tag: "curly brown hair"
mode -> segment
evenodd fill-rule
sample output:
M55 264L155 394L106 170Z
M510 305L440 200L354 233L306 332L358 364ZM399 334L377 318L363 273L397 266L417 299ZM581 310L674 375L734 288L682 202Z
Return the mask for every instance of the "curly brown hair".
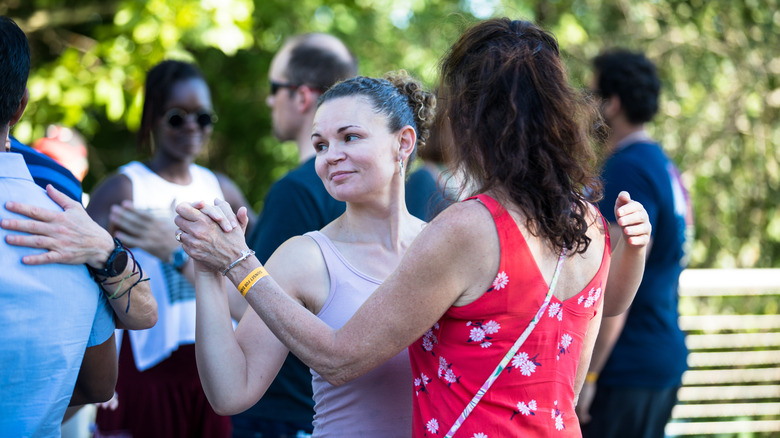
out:
M501 200L516 204L526 217L526 226L533 235L544 237L557 249L566 248L581 253L586 251L591 239L586 234L589 225L587 220L588 200L600 199L602 189L595 170L596 154L591 141L592 128L598 124L599 112L592 98L569 85L557 42L553 35L530 22L498 18L484 21L467 30L449 50L441 63L441 91L439 116L447 119L433 126L449 130L452 140L448 155L474 192L496 191Z

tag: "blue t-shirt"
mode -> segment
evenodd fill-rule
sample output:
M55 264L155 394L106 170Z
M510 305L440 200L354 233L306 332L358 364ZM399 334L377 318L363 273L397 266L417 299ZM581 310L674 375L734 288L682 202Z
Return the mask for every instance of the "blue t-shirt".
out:
M615 223L614 205L619 192L625 190L647 210L652 228L652 242L642 281L628 314L625 326L599 378L599 385L628 387L669 388L680 384L682 375L687 368L687 351L683 334L678 325L678 285L679 275L687 263L687 249L691 242L687 237L692 225L692 217L688 195L681 182L677 169L655 142L643 141L624 146L607 159L603 175L605 195L598 207L609 222Z
M430 171L425 167L421 167L409 175L405 185L405 200L408 211L413 215L422 220L429 222L452 202L445 199L444 192L438 185L436 179Z
M23 156L29 171L35 183L45 189L47 184L51 184L56 188L81 204L82 190L80 181L67 169L48 156L36 150L17 141L15 138L11 137L11 152L19 153Z
M320 229L344 213L346 207L345 203L334 199L326 190L314 167L315 158L312 157L272 185L266 197L262 212L247 241L250 248L254 250L258 259L264 264L275 250L289 238ZM257 418L275 421L301 423L311 423L314 415L313 407L311 375L307 366L292 354L289 354L279 373L259 402L247 411L237 415L246 419Z
M10 232L0 228L0 265L3 269L0 279L0 378L0 437L59 437L62 419L71 398L86 347L103 344L114 332L113 313L104 295L90 276L85 265L22 265L22 256L43 252L40 250L8 245L4 239ZM8 201L23 202L51 210L62 210L33 181L21 154L0 152L0 219L13 218L27 219L4 209L4 203Z

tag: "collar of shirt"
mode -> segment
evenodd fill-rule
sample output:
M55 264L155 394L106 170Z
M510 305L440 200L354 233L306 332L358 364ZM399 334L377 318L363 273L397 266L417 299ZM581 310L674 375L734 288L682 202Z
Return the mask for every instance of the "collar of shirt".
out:
M20 178L32 181L32 178L22 155L17 153L9 152L0 152L0 174L4 177Z
M643 142L651 142L653 141L646 130L642 129L629 134L618 142L615 147L613 153L621 150L627 146L634 143Z

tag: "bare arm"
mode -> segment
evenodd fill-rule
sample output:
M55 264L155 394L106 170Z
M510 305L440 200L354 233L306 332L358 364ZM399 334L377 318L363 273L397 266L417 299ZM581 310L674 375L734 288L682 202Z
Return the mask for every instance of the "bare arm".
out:
M75 265L86 264L97 269L102 269L115 245L113 239L107 231L89 217L80 203L74 201L50 185L47 188L47 193L56 203L62 207L64 211L52 211L25 204L10 202L5 205L8 210L27 216L30 220L6 219L0 224L3 228L28 233L29 235L8 235L5 240L12 245L47 249L48 253L26 256L21 260L26 264L42 264L59 263ZM152 295L148 282L141 282L135 286L130 294L125 294L122 298L108 300L119 320L118 327L132 329L145 329L153 326L157 319L157 304ZM132 261L118 278L127 276L133 273ZM139 277L134 275L121 285L125 288ZM114 285L106 287L111 295L119 286L119 282ZM129 311L127 306L130 299Z
M603 317L591 358L589 367L586 367L587 371L592 377L584 382L579 393L579 399L576 409L578 417L582 423L586 423L590 421L589 411L596 391L596 379L605 365L620 335L625 324L628 312L625 312L621 314L613 317Z
M610 223L609 228L611 238L612 258L604 299L604 316L614 316L625 312L631 304L643 277L645 262L651 238L651 227L647 213L640 203L631 200L628 192L621 192L616 200L615 207L615 216L617 220L617 224Z
M274 277L261 278L247 294L247 301L278 338L297 356L331 383L338 386L373 369L415 341L441 317L445 311L463 295L484 292L493 280L498 266L497 236L488 211L476 202L454 205L425 228L409 249L399 267L340 330L333 330L285 293ZM221 269L233 260L246 245L243 236L237 229L223 234L212 220L191 206L180 204L176 224L190 236L182 242L190 255L213 270ZM239 284L251 271L261 265L253 256L231 270L228 276L234 284Z
M117 360L115 340L113 333L108 340L99 345L86 348L74 390L69 405L73 406L107 401L112 397L117 378Z
M278 373L289 351L274 335L252 309L247 309L235 332L230 322L228 298L225 279L220 273L203 271L201 264L195 263L196 307L196 354L198 367L205 393L215 411L223 416L241 412L255 404L265 392ZM323 300L327 296L328 286L327 270L318 248L312 240L306 237L299 237L293 239L281 247L268 262L267 267L293 297L306 294L308 290L317 289ZM297 307L304 301L294 297ZM232 283L229 288L238 294Z

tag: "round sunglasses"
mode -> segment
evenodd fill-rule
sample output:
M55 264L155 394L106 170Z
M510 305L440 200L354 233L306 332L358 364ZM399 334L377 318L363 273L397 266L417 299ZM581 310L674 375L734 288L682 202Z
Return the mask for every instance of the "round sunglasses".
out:
M194 116L194 119L200 128L203 129L216 123L217 119L216 115L204 109L200 109L194 112L188 112L179 108L172 108L165 113L164 118L170 127L177 129L183 127L186 121L190 116Z

